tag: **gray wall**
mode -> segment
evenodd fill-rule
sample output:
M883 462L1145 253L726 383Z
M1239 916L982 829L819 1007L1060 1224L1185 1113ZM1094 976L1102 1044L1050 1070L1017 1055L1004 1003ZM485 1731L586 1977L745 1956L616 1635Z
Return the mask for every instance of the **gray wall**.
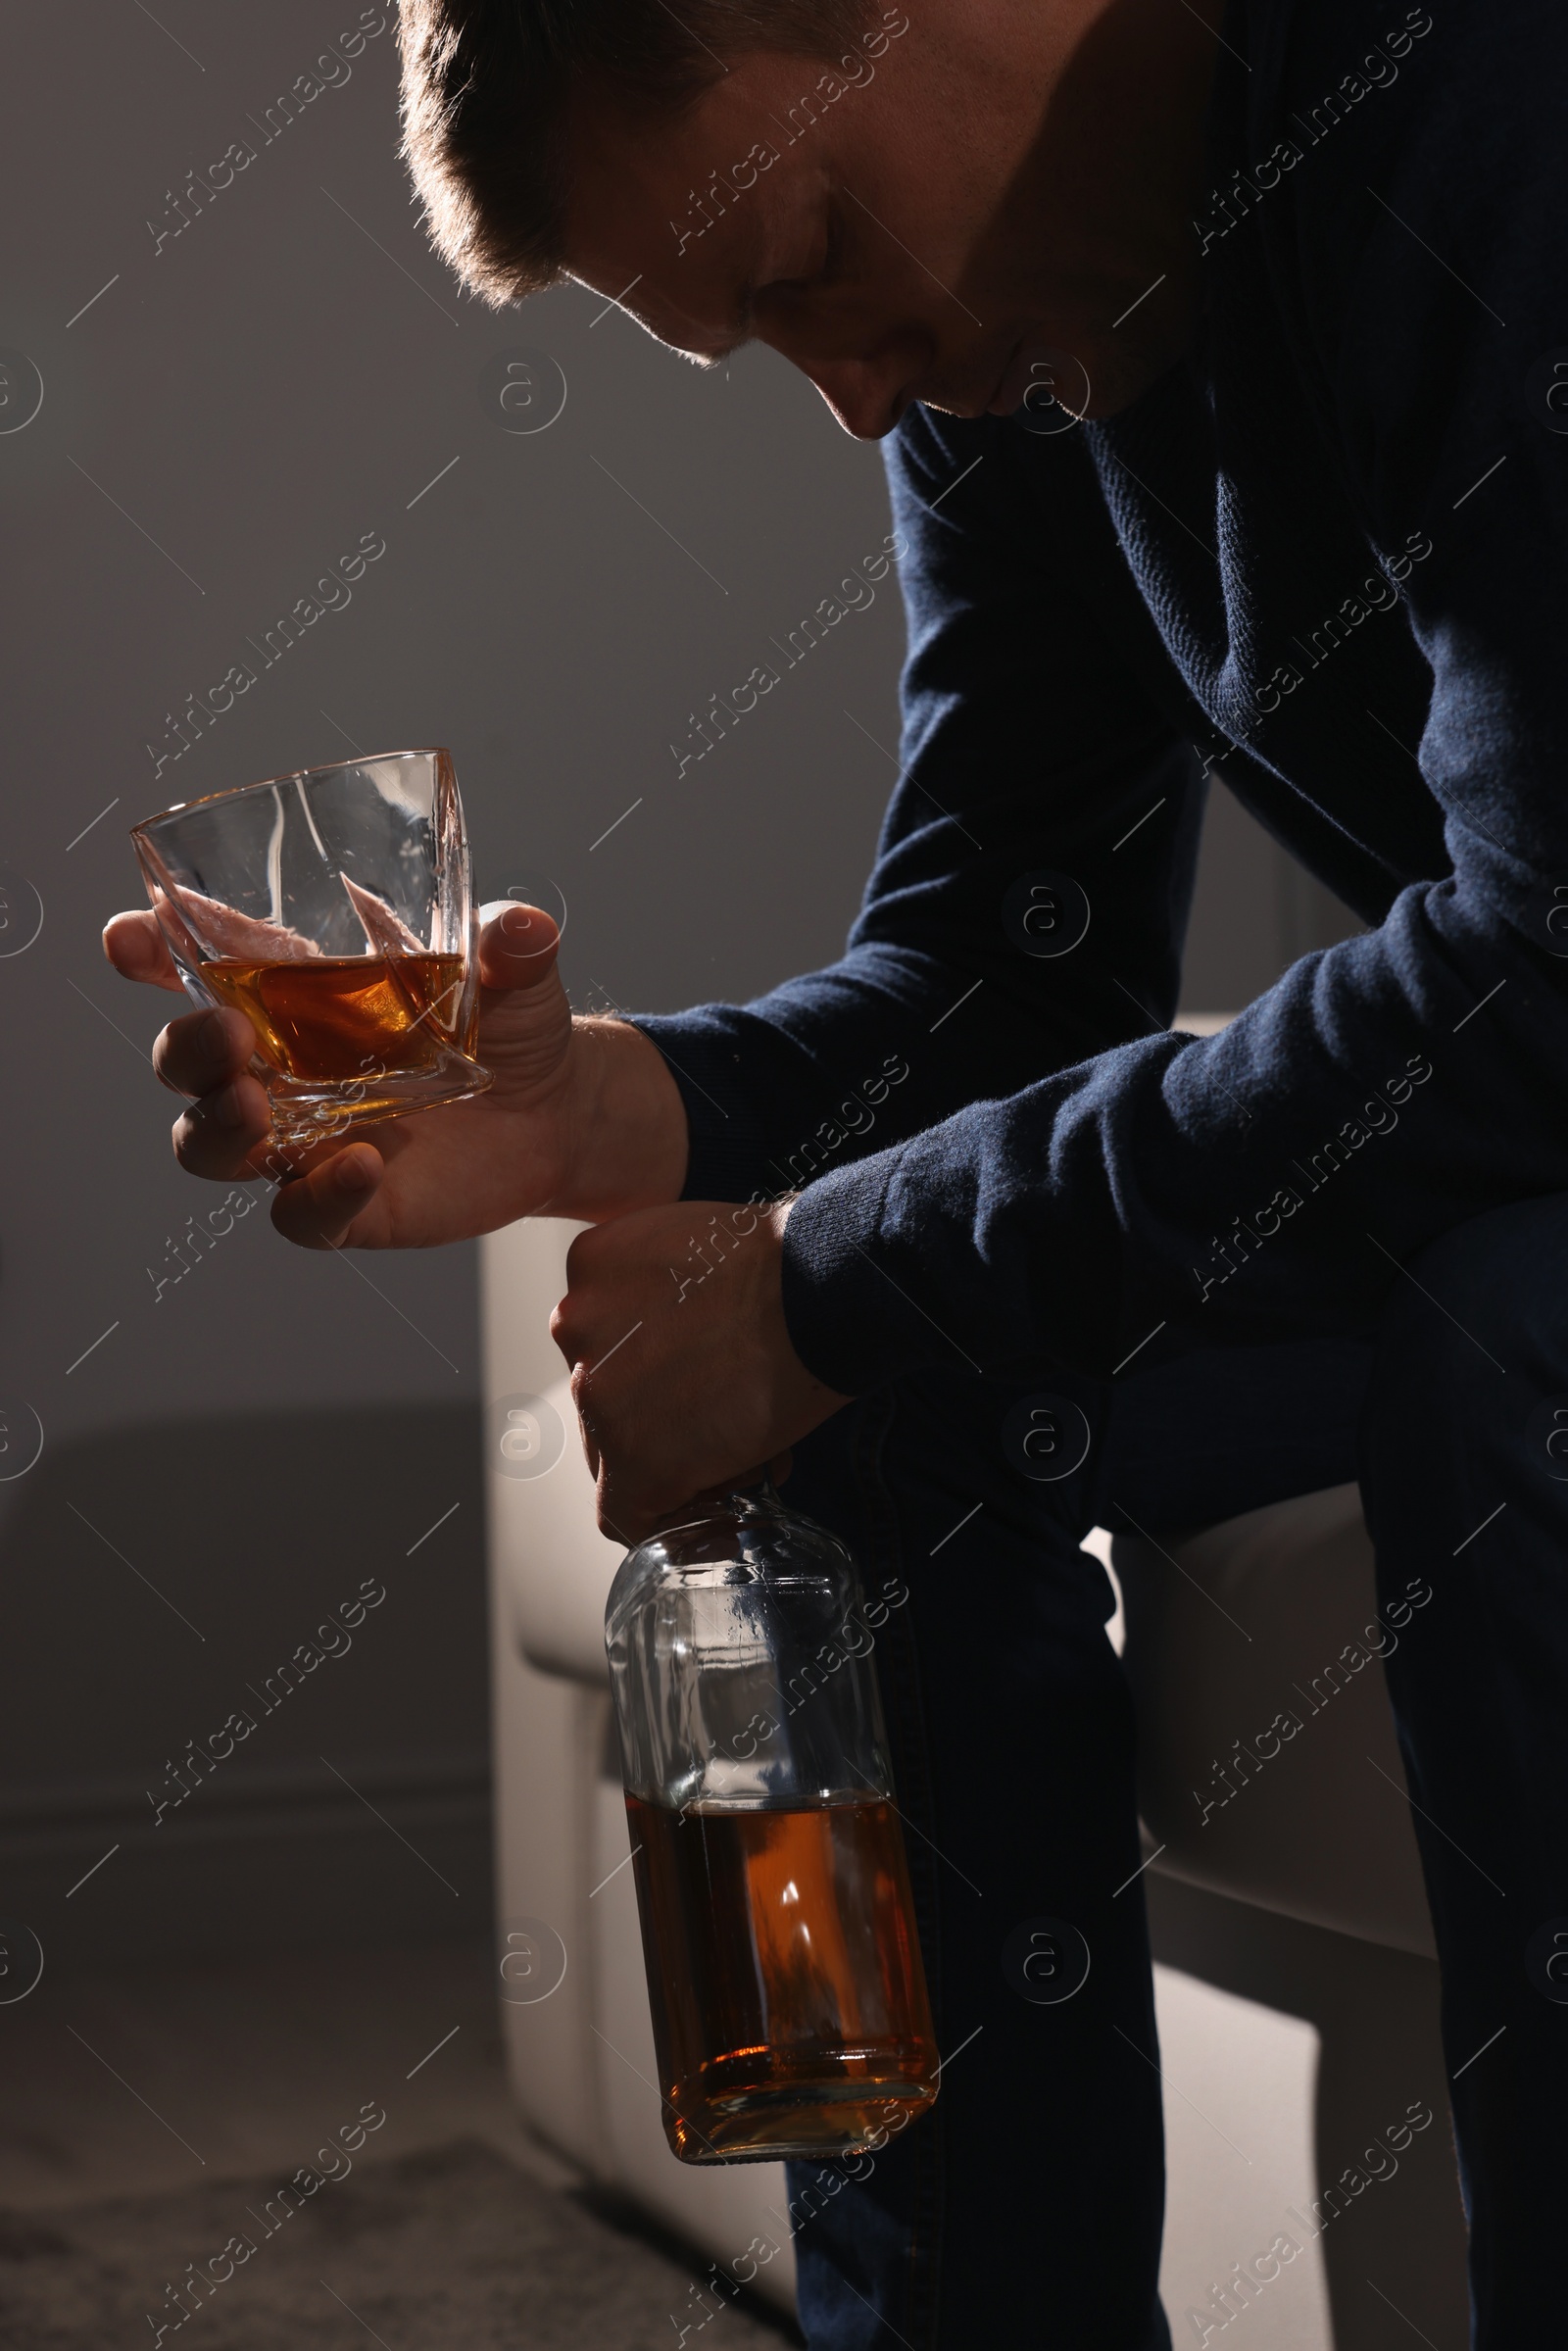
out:
M573 1001L655 1007L750 991L835 952L855 904L894 767L901 610L890 588L841 625L731 738L678 780L672 750L712 692L732 687L888 528L879 456L845 439L808 387L760 351L706 376L577 289L498 318L461 298L424 251L396 158L391 24L345 60L315 65L360 13L280 0L267 10L67 0L9 28L0 485L13 586L6 634L0 991L9 1111L0 1233L0 1376L11 1466L43 1456L0 1491L0 1916L28 1920L55 1956L440 1930L481 1918L488 1890L473 1253L340 1261L284 1249L257 1211L202 1242L191 1226L223 1197L179 1175L145 1053L167 1007L110 973L97 945L106 914L139 896L124 827L164 804L359 749L444 742L455 751L485 896L516 888L564 906ZM1207 1009L1242 1002L1334 918L1221 794L1204 867L1187 1001ZM367 1577L387 1591L353 1638L156 1828L169 1764L210 1734ZM266 634L367 533L386 543L345 603L269 663ZM565 406L542 430L509 431L495 389L517 347L531 350L532 421ZM226 713L201 715L233 663L256 678Z
M1211 785L1183 977L1183 1004L1194 1011L1234 1011L1270 986L1286 967L1306 952L1357 933L1363 926L1333 895L1274 844L1216 778Z

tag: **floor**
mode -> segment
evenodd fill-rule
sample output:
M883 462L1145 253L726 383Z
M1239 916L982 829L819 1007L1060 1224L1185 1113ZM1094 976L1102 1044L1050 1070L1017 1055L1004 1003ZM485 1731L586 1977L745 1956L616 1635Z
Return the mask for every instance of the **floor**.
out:
M46 1975L25 1997L0 2000L0 2239L17 2218L126 2196L149 2199L253 2176L288 2177L366 2111L385 2113L372 2149L378 2163L476 2141L562 2197L560 2238L566 2245L585 2207L581 2176L535 2141L516 2119L504 2077L489 1941L393 1947L338 1948ZM1178 2319L1241 2247L1267 2243L1286 2206L1307 2207L1325 2170L1314 2136L1353 2145L1366 2097L1394 2112L1412 2082L1442 2082L1437 2054L1400 2046L1393 2072L1344 2025L1321 1953L1312 1978L1329 1985L1314 2023L1273 2010L1260 1980L1218 1990L1177 1931L1200 1896L1160 1883L1162 1933L1171 1954L1200 1972L1158 1971L1173 2193L1164 2298ZM1385 2301L1433 2345L1463 2341L1462 2287L1432 2300L1431 2197L1451 2199L1451 2161L1434 2130L1427 2167L1442 2175L1427 2196L1414 2156L1401 2169L1401 2196L1313 2245L1252 2327L1281 2351L1382 2345ZM667 2339L671 2270L653 2263L646 2295L614 2337L624 2347ZM1285 2169L1244 2156L1234 2179L1216 2174L1215 2131L1234 2155L1277 2141L1280 2103L1300 2116L1302 2143ZM588 2195L587 2209L673 2260L681 2280L701 2277L703 2263L660 2230ZM723 2335L800 2344L780 2314L751 2302ZM1264 1920L1260 1930L1336 1946L1344 1939ZM426 2281L440 2286L448 2240L437 2230ZM254 2338L269 2344L316 2337L274 2328ZM101 2328L57 2338L97 2348ZM1386 1971L1425 1965L1383 1953ZM1374 2310L1364 2288L1369 2269L1382 2297ZM1391 1986L1371 2006L1387 2025ZM1350 2243L1372 2226L1390 2241ZM469 2327L463 2341L492 2339Z
M202 2326L214 2351L337 2340L342 2316L318 2293L320 2284L372 2335L395 2320L424 2342L482 2346L515 2341L517 2310L541 2346L576 2344L586 2313L596 2351L647 2351L665 2340L672 2309L692 2327L718 2317L735 2351L802 2342L783 2316L749 2295L711 2310L701 2298L702 2262L662 2229L596 2191L521 2127L508 2094L495 2011L493 1952L488 1941L380 1948L339 1948L45 1976L25 1996L0 2001L0 2297L32 2343L96 2351L132 2270L138 2278L161 2239L220 2242L234 2218L204 2225L199 2213L232 2201L231 2181L287 2179L302 2165L336 2163L336 2139L380 2111L355 2194L393 2202L393 2233L363 2240L360 2280L339 2247L340 2281L287 2278L282 2254L258 2265L259 2307L229 2296ZM517 2197L486 2164L497 2155L547 2192L544 2204ZM362 2229L345 2188L327 2216L341 2233ZM87 2236L78 2248L65 2216L80 2207ZM401 2228L394 2217L398 2195L413 2199ZM136 2198L129 2216L108 2200Z
M489 1945L465 1942L385 1949L332 1949L45 1977L25 1999L0 2007L0 2205L24 2211L182 2187L201 2180L301 2165L368 2101L385 2108L376 2153L387 2158L474 2136L551 2187L575 2186L576 2175L534 2142L515 2119L503 2078Z

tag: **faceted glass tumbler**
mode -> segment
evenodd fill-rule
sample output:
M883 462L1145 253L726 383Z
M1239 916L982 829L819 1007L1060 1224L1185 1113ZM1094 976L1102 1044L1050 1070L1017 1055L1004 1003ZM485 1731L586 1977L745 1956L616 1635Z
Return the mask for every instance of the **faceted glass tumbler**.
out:
M270 1095L275 1140L291 1148L480 1093L493 1081L473 1056L477 1022L477 922L461 803L449 753L426 748L305 769L172 808L131 829L152 906L187 994L197 1005L244 1010L256 1035L251 1069Z

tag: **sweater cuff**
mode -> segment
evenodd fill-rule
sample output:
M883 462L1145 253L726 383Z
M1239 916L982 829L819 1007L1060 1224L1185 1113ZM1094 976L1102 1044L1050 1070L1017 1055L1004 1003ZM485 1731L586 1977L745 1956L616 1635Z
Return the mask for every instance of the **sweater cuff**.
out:
M796 1199L785 1227L782 1251L782 1291L786 1325L797 1353L811 1374L842 1395L854 1396L928 1365L953 1366L967 1359L882 1266L881 1219L886 1196L904 1154L901 1145L818 1177Z
M789 1214L783 1242L783 1304L791 1341L808 1371L842 1395L856 1396L927 1365L955 1368L972 1360L915 1302L906 1286L882 1269L890 1250L881 1231L886 1201L909 1146L898 1145L819 1175L801 1192ZM814 1071L798 1073L789 1053L768 1057L758 1083L757 1053L741 1054L745 1034L726 1007L701 1007L683 1014L628 1016L662 1053L681 1095L688 1122L689 1157L682 1199L735 1201L777 1197L791 1188L790 1172L768 1153L780 1128L807 1133L820 1111Z
M740 1054L726 1031L700 1011L688 1014L624 1016L659 1049L680 1092L688 1121L689 1154L682 1199L746 1201L760 1190L769 1196L785 1188L765 1157L769 1136L754 1090L739 1083Z

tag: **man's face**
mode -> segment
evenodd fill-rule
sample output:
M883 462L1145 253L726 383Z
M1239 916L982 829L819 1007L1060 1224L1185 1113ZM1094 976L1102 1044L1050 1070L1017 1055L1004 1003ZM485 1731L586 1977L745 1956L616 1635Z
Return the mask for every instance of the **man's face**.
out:
M1072 413L1099 416L1124 406L1179 356L1191 327L1198 248L1188 226L1214 44L1195 13L1162 0L930 0L914 22L895 7L848 44L841 64L771 53L744 56L676 122L635 117L601 97L579 100L570 123L566 254L571 276L620 304L660 339L710 365L748 339L765 341L808 375L850 433L878 439L914 400L965 416L1042 409L1054 396Z

